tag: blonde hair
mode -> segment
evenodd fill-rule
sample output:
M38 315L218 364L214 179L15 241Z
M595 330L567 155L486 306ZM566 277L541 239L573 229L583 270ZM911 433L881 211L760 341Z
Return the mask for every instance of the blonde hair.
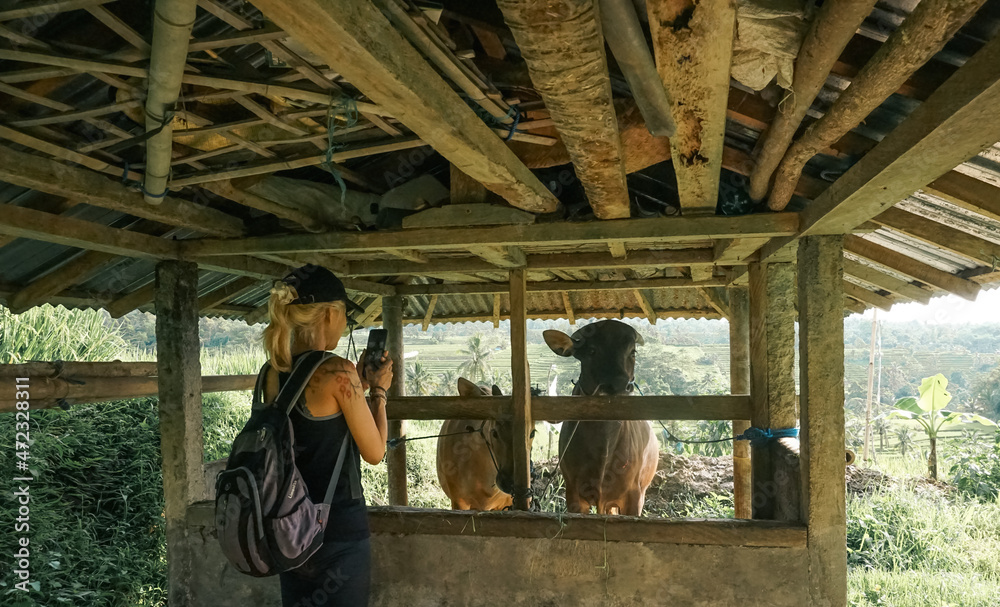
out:
M311 340L315 337L328 310L333 308L346 316L346 303L341 301L288 305L299 296L295 288L282 281L277 281L271 289L268 304L270 322L263 334L264 348L268 354L271 365L277 370L287 372L291 370L291 347L296 339Z

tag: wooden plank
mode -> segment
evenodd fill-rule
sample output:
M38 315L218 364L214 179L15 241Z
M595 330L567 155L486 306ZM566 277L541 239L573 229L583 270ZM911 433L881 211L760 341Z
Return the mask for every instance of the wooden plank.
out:
M482 204L486 202L488 194L488 190L481 184L467 175L454 165L450 165L450 200L451 204Z
M5 146L0 146L0 180L13 184L54 195L68 198L95 206L114 210L170 225L187 228L220 236L238 236L244 233L243 222L239 219L207 206L171 196L164 197L159 205L151 205L144 202L142 193L130 190L120 183L89 171L35 155L17 151Z
M141 51L148 53L151 48L150 44L137 32L120 18L103 6L94 6L88 7L87 11L98 20L131 45Z
M770 521L657 519L612 515L530 513L520 512L489 512L369 507L369 517L373 533L383 535L439 535L536 538L547 541L577 541L653 543L784 548L803 548L806 542L806 530L800 525ZM209 504L205 504L206 520L210 520Z
M800 451L802 493L801 518L808 528L809 576L809 604L843 607L847 605L847 569L844 467L844 326L842 308L842 241L840 236L806 237L799 241L798 266L799 337L801 424Z
M511 207L482 203L455 203L425 210L404 218L402 223L403 229L425 228L486 226L516 224L530 224L535 222L535 215Z
M501 308L501 297L500 293L494 294L493 308L492 323L495 329L498 329L500 324Z
M714 247L716 265L724 265L740 263L745 263L752 257L755 252L769 241L765 238L731 238L716 240Z
M589 0L567 0L555 11L547 4L524 0L499 0L498 4L525 60L534 87L542 97L575 169L596 217L600 219L628 218L631 213L619 134L597 5Z
M686 266L694 264L712 264L712 252L708 249L691 249L662 251L634 252L628 260L616 259L605 253L528 255L526 268L530 270L631 268L654 267L658 268ZM436 275L443 274L488 272L497 270L496 266L478 258L431 258L428 264L392 261L351 261L350 274L356 276ZM210 263L217 256L197 258L204 263Z
M844 308L849 311L853 313L859 314L863 314L869 306L852 298L845 296L844 299Z
M845 258L843 265L845 273L882 289L925 304L929 302L933 293L919 286L896 278L874 268L850 259Z
M1000 38L993 38L898 126L803 211L803 234L847 233L854 227L872 218L1000 140L1000 122L993 119L1000 110Z
M1000 257L1000 245L964 231L893 206L872 219L876 223L903 232L920 240L991 267Z
M431 295L429 301L422 325L422 330L426 332L430 325L436 305L440 296L436 294L435 295Z
M18 237L108 253L121 256L160 259L172 259L178 257L176 242L114 228L83 220L65 217L14 205L0 205L0 233Z
M512 382L511 409L513 425L513 439L511 445L513 461L513 507L519 510L528 510L530 503L531 479L531 436L534 430L534 419L529 364L527 350L526 285L526 272L522 269L515 269L510 272L510 293L511 372Z
M890 310L894 302L890 298L880 295L845 280L843 287L844 294L854 299L869 305L888 311Z
M67 288L84 280L97 268L117 257L113 254L93 251L86 251L59 268L33 281L9 297L7 306L13 313L18 314L45 302L52 296L57 294Z
M526 257L522 250L515 246L501 246L497 247L489 246L475 246L469 248L470 252L488 262L499 267L510 268L517 268L524 267L527 262Z
M113 318L117 319L142 306L153 301L155 294L155 284L152 282L144 286L140 287L125 295L119 297L106 305L105 308L111 316Z
M980 290L980 285L974 282L944 271L919 261L893 250L856 236L849 235L844 237L844 249L851 253L892 269L900 273L925 283L967 299L974 302Z
M564 291L561 291L561 296L566 313L566 317L571 326L576 324L576 319L574 309L568 292Z
M395 408L401 397L405 397L405 377L403 331L403 299L398 296L381 297L382 325L388 331L387 340L387 349L393 364L393 379L387 394L387 413ZM389 501L394 505L406 505L408 501L406 462L406 443L402 442L394 448L387 450L385 458L387 468ZM406 424L402 419L390 419L388 426L388 440L406 437Z
M733 43L736 21L736 5L727 0L647 0L647 8L657 70L671 100L672 113L677 126L677 133L670 138L671 154L674 162L682 213L714 214L717 203L724 142Z
M243 188L238 187L230 180L222 180L203 183L199 187L212 193L243 205L270 213L277 217L294 221L310 231L319 231L325 228L319 218L300 209L286 206L255 194Z
M930 194L944 199L958 206L982 215L995 221L1000 221L1000 188L970 176L954 171L950 171L939 178L924 186L923 190Z
M188 583L192 574L190 546L186 539L186 512L188 507L205 492L203 466L204 457L202 415L200 345L198 330L199 319L197 306L198 268L194 262L167 260L156 265L156 341L160 446L162 461L167 567L170 604L187 605Z
M694 282L699 283L710 280L713 276L713 266L693 266L689 268L689 274Z
M747 288L735 287L728 290L731 314L729 318L730 372L730 394L750 394L750 362L749 347L750 333L749 294ZM738 519L752 519L752 475L750 447L748 441L734 441L733 446L734 492L734 517ZM732 424L733 437L739 436L750 427L750 419L733 419Z
M633 293L639 306L642 310L650 324L655 325L657 320L656 311L649 294L640 289L635 289Z
M711 307L724 317L729 318L730 314L729 305L718 287L709 287L699 286L697 289L700 295L702 295Z
M554 422L566 420L593 420L598 421L621 420L701 420L746 419L750 417L750 396L743 395L675 396L540 396L532 398L532 414L536 420L544 419ZM512 397L395 397L386 405L389 419L439 420L444 419L491 419L512 420Z
M123 173L122 169L106 162L62 147L52 143L6 126L0 125L0 137L61 159L76 163L95 171L113 175L121 179ZM125 177L135 180L141 178L141 175L133 171L129 171Z
M228 240L208 239L189 240L184 243L185 253L191 255L209 255L308 252L329 252L380 251L387 247L417 249L466 249L470 246L525 246L535 243L555 247L613 240L628 242L686 242L717 238L745 237L766 238L797 235L799 226L798 213L758 214L739 217L709 216L674 217L622 220L611 222L565 222L525 225L452 228L428 228L380 231L376 233L356 232L330 232L322 234L270 236Z
M146 377L155 376L157 371L157 362L91 362L61 361L59 362L35 362L0 365L0 378L6 379L15 377L50 378L58 377L67 378L73 378L78 376L95 377Z
M930 0L919 4L890 36L819 120L809 126L788 150L777 169L768 202L772 210L784 210L806 162L821 150L839 139L865 120L868 115L901 86L916 69L931 59L986 0ZM903 145L887 155L890 160L909 151L916 153L917 143L942 122L951 122L950 115L969 101L961 101L970 91L966 90L954 99L947 99L959 91L943 85L920 107L926 107L937 94L948 88L945 105L930 108L911 114L906 129L902 124L877 146L884 149L873 158L874 149L864 157L868 162L855 164L830 190L854 191L861 183L851 181L867 169L871 170L876 159L884 163L887 158L885 144L890 138ZM980 151L966 142L954 145L961 136L956 132L947 134L932 145L909 158L910 163L922 158L924 164L914 168L914 175L922 175L929 169L928 182ZM884 205L897 202L918 188L912 188L888 203L884 202L909 186L908 180L899 178L899 185L883 193ZM980 121L996 113L997 101L985 101L991 108L980 116ZM816 233L846 233L861 220L843 229ZM943 151L951 139L956 153ZM944 168L935 172L936 159L941 159ZM921 157L930 151L935 160ZM945 159L962 156L948 165ZM915 132L908 132L914 125L918 125ZM897 180L892 176L885 184ZM828 209L821 207L820 212L825 213ZM1000 135L988 143L995 143ZM962 155L966 149L974 150ZM947 106L955 101L958 105ZM954 84L954 77L948 81Z
M515 206L534 212L551 212L557 208L557 199L516 157L400 34L375 5L361 0L261 0L255 5L288 33L341 72L345 79L389 112L463 171Z
M619 258L623 259L627 257L627 251L624 242L618 241L613 241L608 243L609 251L613 257Z
M753 427L779 429L796 427L797 420L794 376L795 266L789 263L753 263L749 265L750 359L750 391L753 410L750 418ZM791 488L776 477L776 452L772 444L752 447L754 507L753 518L786 520L799 514L788 512L787 507L798 487Z
M580 314L580 318L595 319L643 319L647 317L639 307L632 308L600 309L589 309L584 313ZM670 309L666 310L661 309L656 312L657 319L692 318L719 319L724 318L714 310ZM464 314L440 316L435 317L435 323L440 324L452 323L454 324L470 322L488 322L491 318L484 313L479 314ZM531 320L565 320L565 312L560 311L556 312L533 312L529 314ZM413 325L422 323L422 317L406 317L403 323L407 325ZM502 314L500 320L509 319L509 314Z

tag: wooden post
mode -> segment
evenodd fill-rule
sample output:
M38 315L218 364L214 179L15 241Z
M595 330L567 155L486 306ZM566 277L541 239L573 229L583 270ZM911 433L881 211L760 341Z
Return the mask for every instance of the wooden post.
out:
M403 300L401 296L384 296L382 300L382 315L383 327L388 331L387 346L393 365L393 380L388 392L388 399L390 403L394 397L405 396L405 380L402 312ZM392 505L408 505L406 466L406 442L386 452L386 462L388 479L389 501ZM388 439L406 436L405 420L388 421Z
M729 317L731 394L750 394L750 365L749 350L750 334L749 295L746 288L734 287L729 289ZM735 518L752 519L752 485L750 447L748 441L734 441L733 451L734 497ZM743 433L750 425L750 420L732 420L733 437Z
M803 237L798 243L798 291L800 334L800 380L802 427L800 441L802 490L801 515L808 528L809 576L809 604L833 607L845 607L847 582L846 541L844 432L844 381L842 289L843 259L842 253L843 237L839 235Z
M531 405L530 376L526 344L526 272L522 268L510 271L510 318L511 336L512 398L514 429L514 437L512 447L514 462L514 507L521 510L527 510L529 506L528 493L530 489L530 434L533 428Z
M155 277L156 335L158 389L168 572L168 603L181 607L192 605L188 584L191 577L190 555L186 539L186 512L188 507L204 493L200 344L198 329L198 267L196 263L185 261L164 261L157 264Z
M750 263L749 268L750 355L750 376L752 412L752 426L763 429L778 429L795 427L797 418L795 407L794 356L795 284L793 263ZM798 485L791 483L786 474L777 475L775 444L752 448L753 504L753 518L798 520L798 509L792 510L792 506L797 503Z

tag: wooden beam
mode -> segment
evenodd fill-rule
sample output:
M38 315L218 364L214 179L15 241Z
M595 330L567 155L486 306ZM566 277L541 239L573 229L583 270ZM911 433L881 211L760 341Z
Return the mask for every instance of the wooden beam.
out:
M915 70L931 59L986 0L930 0L920 4L889 37L820 119L809 126L803 135L789 148L776 172L768 204L772 210L783 210L790 199L802 169L810 158L848 133L903 84ZM877 160L884 162L908 155L908 162L924 161L913 168L912 175L926 175L931 180L977 153L978 134L970 133L971 142L962 141L960 132L949 132L938 135L943 137L925 149L917 145L931 131L943 123L955 123L950 115L973 99L980 92L987 92L981 102L987 107L978 110L980 123L997 112L996 92L973 91L976 87L989 86L983 77L1000 69L993 67L956 86L955 75L921 106L921 111L912 113L907 120L909 127L898 126L879 145L884 151L876 154L874 149L839 179L829 190L854 191L861 184L849 182ZM927 180L899 196L893 196L910 185L897 174L880 186L899 181L897 186L883 192L882 205L894 204L928 182ZM854 223L846 229L813 233L844 233L877 212ZM886 144L891 138L899 148L885 156ZM919 134L908 132L922 121L928 124L916 128ZM943 170L932 170L940 159ZM1000 134L999 128L982 130ZM939 100L927 108L936 95ZM994 143L1000 138L998 134L988 144ZM927 158L927 150L936 151ZM989 61L998 62L995 54Z
M886 311L890 310L894 302L890 298L883 296L850 282L845 281L843 288L844 294L863 303L879 308Z
M160 259L172 259L178 256L175 242L138 233L113 228L92 222L52 214L10 204L0 206L0 233L18 237L108 253L121 256Z
M499 267L510 268L517 268L524 267L527 262L526 257L522 250L515 246L474 246L469 248L470 252L480 258L490 263Z
M426 312L423 319L422 330L426 332L430 325L436 305L440 296L436 294L430 296Z
M480 183L463 172L459 168L452 164L450 167L450 200L451 204L482 204L486 202L488 194L488 190Z
M494 329L498 329L500 324L501 312L501 296L499 292L494 295L493 305L493 309L492 322Z
M531 438L534 428L529 362L527 353L526 272L522 269L515 269L510 272L510 317L512 394L511 400L513 427L513 440L511 446L513 462L513 507L519 510L527 510L530 505L531 471Z
M411 249L402 249L394 248L392 249L386 249L386 252L400 259L416 263L427 264L430 260L426 255L418 251Z
M845 295L844 300L844 308L849 311L853 313L860 314L864 314L864 313L868 307L865 303L856 300Z
M849 235L844 237L844 250L889 268L924 283L973 301L977 298L981 286L974 282L944 271L919 261L893 250L856 236Z
M631 213L618 128L597 5L589 0L566 0L557 11L545 4L526 0L499 0L498 4L526 62L534 87L541 95L572 161L596 217L600 219L628 218Z
M874 223L900 231L923 241L979 263L992 267L1000 257L1000 244L979 237L964 231L902 209L892 207L873 218Z
M89 362L61 361L59 362L35 362L0 365L0 377L5 379L29 376L33 378L73 378L79 376L108 378L129 377L148 377L155 376L157 372L157 362Z
M95 270L118 256L114 254L94 251L86 251L57 269L33 281L12 295L8 299L8 308L15 314L23 312L37 305L44 303L52 296L57 294L65 289L86 279Z
M514 155L504 144L400 34L374 4L360 0L305 0L293 2L286 0L261 0L256 6L293 37L340 71L346 80L394 116L463 171L514 205L532 212L552 212L558 207L556 198Z
M725 265L745 263L752 257L755 252L767 243L770 239L762 238L730 238L716 240L714 245L715 259L717 265Z
M384 296L382 297L372 297L364 306L364 311L360 313L356 319L359 325L363 326L376 324L375 320L383 311ZM383 325L385 320L383 316Z
M845 607L847 603L847 571L844 466L844 325L842 307L842 237L838 236L806 237L799 241L798 278L801 434L800 441L802 494L801 519L808 528L809 579L808 588L809 604Z
M750 358L752 415L750 419L753 427L778 429L793 428L797 425L794 376L795 266L789 263L753 263L749 265ZM798 517L798 513L789 511L788 507L798 489L779 482L776 473L778 455L773 444L752 447L754 506L754 518L791 520Z
M736 21L736 5L727 0L647 0L647 8L657 70L671 100L672 114L678 130L670 140L682 212L686 214L714 214L717 203L723 151L733 43Z
M316 217L299 209L286 206L250 192L245 189L235 186L232 180L223 180L203 183L199 187L219 196L249 207L270 213L277 217L296 222L307 230L315 232L321 231L328 227Z
M609 251L613 257L618 258L625 259L627 256L627 251L624 242L618 241L613 241L608 243Z
M160 448L162 456L164 508L169 595L171 604L187 605L188 583L192 575L190 546L186 539L187 528L185 523L187 508L205 492L203 466L204 457L202 415L200 350L197 301L198 285L198 267L193 262L169 260L156 265L156 337Z
M688 266L694 264L709 265L713 263L711 249L690 249L686 250L674 250L635 252L627 260L617 259L605 253L528 255L526 269L531 270L574 269L596 269ZM431 258L427 264L391 261L351 261L349 274L357 276L438 275L444 274L488 272L497 270L497 266L477 258ZM206 262L217 259L213 256L197 258Z
M803 213L803 234L845 233L875 216L1000 140L1000 125L993 118L1000 109L1000 37L989 42L876 146L808 206ZM931 13L932 21L941 18L935 13Z
M383 326L387 331L387 349L393 364L393 379L387 395L387 412L397 398L405 396L405 377L403 331L403 299L398 296L380 297L383 321ZM406 464L406 442L401 442L394 448L387 450L385 458L387 468L389 501L395 505L406 505L408 501ZM389 440L406 437L406 427L404 421L397 419L388 422L388 436Z
M567 320L569 321L570 325L576 325L576 320L575 315L572 303L570 299L569 293L565 291L561 291L561 296L566 313Z
M535 538L541 541L550 541L555 538L572 542L586 541L599 542L659 543L704 546L746 546L783 549L792 548L803 549L806 544L806 531L802 525L769 521L727 520L697 520L644 518L610 515L464 511L398 508L394 507L369 507L369 516L373 533L388 536L418 534L422 535ZM206 503L203 508L206 522L211 520L210 504Z
M17 151L5 146L0 146L0 180L5 182L100 207L114 210L170 225L187 228L222 237L241 236L244 232L243 222L237 218L203 205L173 197L164 197L159 205L150 205L144 202L142 193L130 190L122 184L87 170L67 165L60 162L35 155Z
M574 420L608 421L613 420L717 420L750 418L750 396L740 395L678 396L582 396L532 397L533 418L553 421ZM439 420L444 419L491 419L512 420L512 396L496 397L417 397L393 398L386 407L389 419Z
M701 283L712 279L714 270L713 266L691 266L688 270L693 281L697 283Z
M150 52L151 47L149 43L137 32L120 18L103 6L92 6L85 9L94 17L135 48L146 53Z
M850 259L845 258L843 265L845 274L852 276L886 291L926 304L931 300L932 292L909 282L895 278L875 268Z
M735 287L728 290L731 313L729 319L730 373L730 394L750 394L750 360L749 347L750 333L749 294L747 288ZM748 441L733 441L734 501L734 517L738 519L752 519L752 476L750 447ZM750 419L732 419L732 431L734 437L739 436L750 427Z
M701 241L714 238L768 238L797 235L799 227L798 213L759 214L736 217L714 216L674 217L622 220L611 222L568 222L464 228L425 228L372 232L353 232L339 231L320 234L271 236L225 240L215 239L188 240L183 243L185 255L210 255L309 252L330 252L381 251L386 248L429 249L467 249L471 246L524 246L539 244L554 247L613 240L632 243Z
M979 214L996 221L1000 221L1000 188L970 176L955 171L951 171L923 187L924 191L965 209Z
M20 3L19 8L10 8L0 11L0 22L43 15L51 18L60 13L109 3L114 0L54 0L50 1L28 2Z
M633 292L639 306L642 310L650 324L655 325L657 320L656 311L650 295L640 289L635 289Z
M142 306L153 301L155 296L155 285L153 281L144 286L140 287L125 295L121 296L107 304L105 308L111 316L113 318L117 319Z
M719 287L709 287L699 286L697 289L699 293L708 303L715 310L722 316L726 318L730 317L729 305Z
M841 2L824 3L813 18L796 58L793 81L788 92L789 98L780 103L778 111L758 143L757 161L750 178L749 194L754 201L761 201L769 190L771 177L786 151L817 95L826 83L832 67L859 27L875 6L877 0L849 0Z
M579 318L594 319L622 319L626 318L639 319L647 318L645 314L638 306L633 308L599 309L590 309L583 313L578 313ZM661 319L692 318L719 319L724 318L714 310L672 309L661 309L656 311L656 318ZM486 313L480 314L462 314L451 316L436 316L434 320L436 324L476 322L488 322L492 319ZM530 320L565 320L565 311L555 312L529 312ZM422 317L406 317L403 323L407 325L416 325L422 323ZM501 320L509 319L509 314L501 314Z

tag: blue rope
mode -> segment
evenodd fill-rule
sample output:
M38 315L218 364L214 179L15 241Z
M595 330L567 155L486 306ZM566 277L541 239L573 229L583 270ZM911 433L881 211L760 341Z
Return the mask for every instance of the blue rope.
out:
M153 194L146 190L143 182L129 179L128 176L130 164L125 160L122 172L121 183L132 189L138 190L145 195L152 198L165 198L169 192L169 188L165 188L163 192L159 194Z
M358 121L357 101L349 97L342 97L336 100L331 94L327 115L327 148L323 165L334 178L341 189L341 203L346 201L347 188L342 176L333 163L333 155L336 150L342 148L345 144L337 144L334 140L336 125L336 118L338 114L344 114L346 122L344 128L354 127Z
M516 130L522 118L522 114L519 105L511 105L508 110L504 118L498 118L487 111L474 100L464 95L462 97L474 112L491 128L504 129L508 131L503 140L510 141L516 132ZM508 125L503 122L509 118L514 120Z
M739 436L710 440L686 440L680 439L673 435L662 422L659 422L663 430L666 442L673 442L679 444L706 444L740 440L745 440L750 441L751 445L755 447L759 447L764 446L775 440L782 438L797 438L799 434L799 428L769 429L771 428L763 429L755 427L750 427Z

